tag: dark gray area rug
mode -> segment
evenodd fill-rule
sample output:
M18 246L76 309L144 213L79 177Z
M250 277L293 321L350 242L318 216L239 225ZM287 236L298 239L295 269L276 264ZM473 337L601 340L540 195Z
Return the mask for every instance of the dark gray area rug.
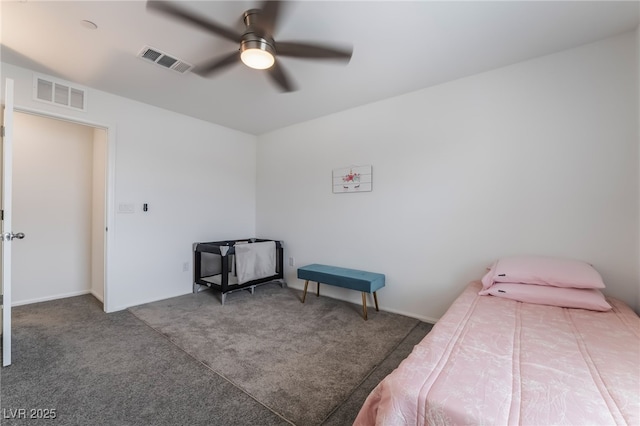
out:
M100 303L92 295L63 299L13 308L12 365L0 369L0 422L4 425L46 424L65 425L286 425L290 424L216 374L126 311L105 314ZM53 414L55 419L29 418Z
M217 293L208 291L178 297L131 308L129 311L195 358L234 384L268 408L296 425L317 425L325 421L353 421L353 408L347 416L340 413L339 406L350 399L361 405L366 395L357 395L358 386L368 379L380 381L371 374L421 322L415 319L382 311L369 310L369 320L363 320L361 306L325 297L317 297L312 293L308 294L305 305L301 303L301 292L274 284L267 284L257 288L253 295L246 291L229 294L223 307ZM416 332L424 336L429 329L422 328ZM376 382L362 392L368 392ZM398 361L389 370L396 368Z

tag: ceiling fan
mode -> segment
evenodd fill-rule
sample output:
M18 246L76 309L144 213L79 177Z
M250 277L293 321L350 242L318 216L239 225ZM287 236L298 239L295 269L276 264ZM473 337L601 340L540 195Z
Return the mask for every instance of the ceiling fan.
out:
M147 1L148 10L156 11L203 29L231 41L238 43L239 49L231 53L210 60L197 65L192 72L207 77L240 61L251 68L266 70L270 78L282 91L287 92L295 90L292 80L284 70L277 57L291 57L315 59L335 59L349 62L352 54L352 49L334 47L325 45L282 41L276 42L273 36L282 7L285 2L273 0L265 0L259 8L249 9L243 13L244 33L224 26L165 1Z

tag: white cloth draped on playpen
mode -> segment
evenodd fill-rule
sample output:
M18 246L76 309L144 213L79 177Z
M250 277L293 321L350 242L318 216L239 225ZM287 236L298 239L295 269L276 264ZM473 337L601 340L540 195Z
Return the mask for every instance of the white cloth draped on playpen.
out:
M236 266L236 273L239 285L252 280L263 278L276 274L276 246L274 241L267 241L263 242L257 242L249 244L235 244Z

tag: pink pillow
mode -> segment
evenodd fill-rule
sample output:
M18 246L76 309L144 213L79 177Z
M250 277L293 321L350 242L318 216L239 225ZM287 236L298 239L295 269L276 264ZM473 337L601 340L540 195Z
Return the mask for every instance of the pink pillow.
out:
M479 295L490 295L535 304L549 305L570 308L576 308L600 311L607 311L611 309L602 292L596 289L583 289L533 285L518 283L497 283L488 288L480 291Z
M489 271L482 279L483 288L487 290L492 284L503 282L533 284L560 287L583 288L606 288L599 273L588 263L576 260L541 256L514 256L499 259L491 266Z

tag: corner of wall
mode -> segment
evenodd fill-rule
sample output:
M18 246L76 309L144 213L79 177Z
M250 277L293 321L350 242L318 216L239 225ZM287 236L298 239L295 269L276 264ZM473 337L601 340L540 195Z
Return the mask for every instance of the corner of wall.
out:
M636 138L638 142L638 173L640 176L640 24L636 29L636 83L637 97L636 102L637 124L637 131ZM638 187L638 198L637 202L638 206L638 237L637 248L639 254L640 252L640 184ZM637 268L638 274L637 280L638 284L638 289L636 305L636 313L640 314L640 263Z

